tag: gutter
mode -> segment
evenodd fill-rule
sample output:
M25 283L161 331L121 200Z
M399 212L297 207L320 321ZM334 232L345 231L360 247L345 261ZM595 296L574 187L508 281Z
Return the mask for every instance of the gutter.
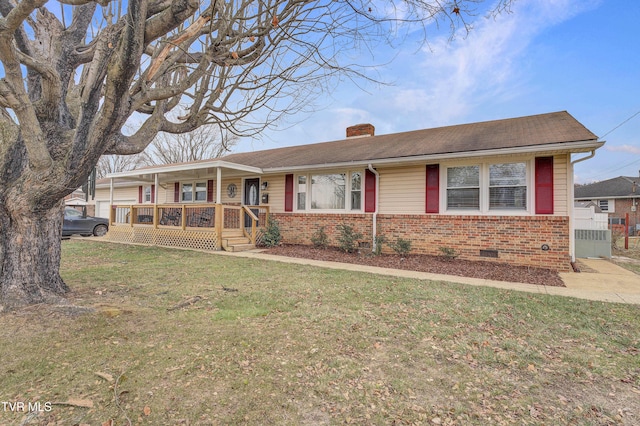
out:
M589 155L585 157L578 159L575 160L571 162L572 166L576 164L577 163L593 158L595 155L596 151L594 148Z
M370 162L367 167L369 171L374 174L376 178L375 201L375 206L373 215L372 220L372 251L375 252L377 247L377 217L379 206L379 186L380 176L378 172L374 169L372 164Z
M572 265L576 262L575 249L575 232L574 209L575 196L574 181L574 165L578 163L592 158L595 156L597 148L592 149L590 154L585 157L581 158L571 161L571 172L569 186L569 203L568 203L570 223L570 249L571 261ZM606 142L602 141L600 147Z

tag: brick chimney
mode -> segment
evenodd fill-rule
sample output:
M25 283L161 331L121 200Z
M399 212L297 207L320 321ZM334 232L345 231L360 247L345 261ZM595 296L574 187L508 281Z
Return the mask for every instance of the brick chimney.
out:
M362 136L374 136L375 131L375 127L373 125L366 123L368 124L359 124L351 126L346 129L346 137L348 138Z

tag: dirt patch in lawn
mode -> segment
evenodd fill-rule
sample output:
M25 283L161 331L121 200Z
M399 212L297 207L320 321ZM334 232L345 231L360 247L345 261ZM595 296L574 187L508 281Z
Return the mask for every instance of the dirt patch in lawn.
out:
M457 259L450 260L442 256L434 256L413 254L402 257L394 254L386 254L375 256L369 253L346 253L336 248L331 248L322 249L311 246L297 245L281 245L266 250L266 253L290 257L357 264L388 268L477 278L490 280L518 282L539 285L566 287L557 272L546 269L515 266L503 263L465 260Z

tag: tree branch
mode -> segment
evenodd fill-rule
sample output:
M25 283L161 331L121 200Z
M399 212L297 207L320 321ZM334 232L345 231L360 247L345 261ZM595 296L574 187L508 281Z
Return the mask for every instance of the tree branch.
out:
M12 35L17 30L33 11L43 6L48 0L23 0L16 5L4 18L0 18L0 34L5 34Z
M125 136L120 132L109 139L107 148L104 154L109 155L128 155L137 154L143 151L155 137L161 129L166 121L164 117L164 103L159 103L154 112L142 125L137 132L130 136Z
M169 33L183 23L196 12L199 6L198 0L174 0L170 6L157 13L156 15L148 19L145 29L144 43L148 44L160 37Z

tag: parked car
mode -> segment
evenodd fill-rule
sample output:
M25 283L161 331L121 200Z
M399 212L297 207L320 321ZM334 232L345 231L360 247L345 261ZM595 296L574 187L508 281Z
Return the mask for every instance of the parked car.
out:
M70 236L74 234L79 234L85 236L93 235L98 236L102 236L107 233L109 223L108 219L89 216L86 215L86 211L80 211L71 207L65 207L64 214L64 219L62 233L63 236Z

